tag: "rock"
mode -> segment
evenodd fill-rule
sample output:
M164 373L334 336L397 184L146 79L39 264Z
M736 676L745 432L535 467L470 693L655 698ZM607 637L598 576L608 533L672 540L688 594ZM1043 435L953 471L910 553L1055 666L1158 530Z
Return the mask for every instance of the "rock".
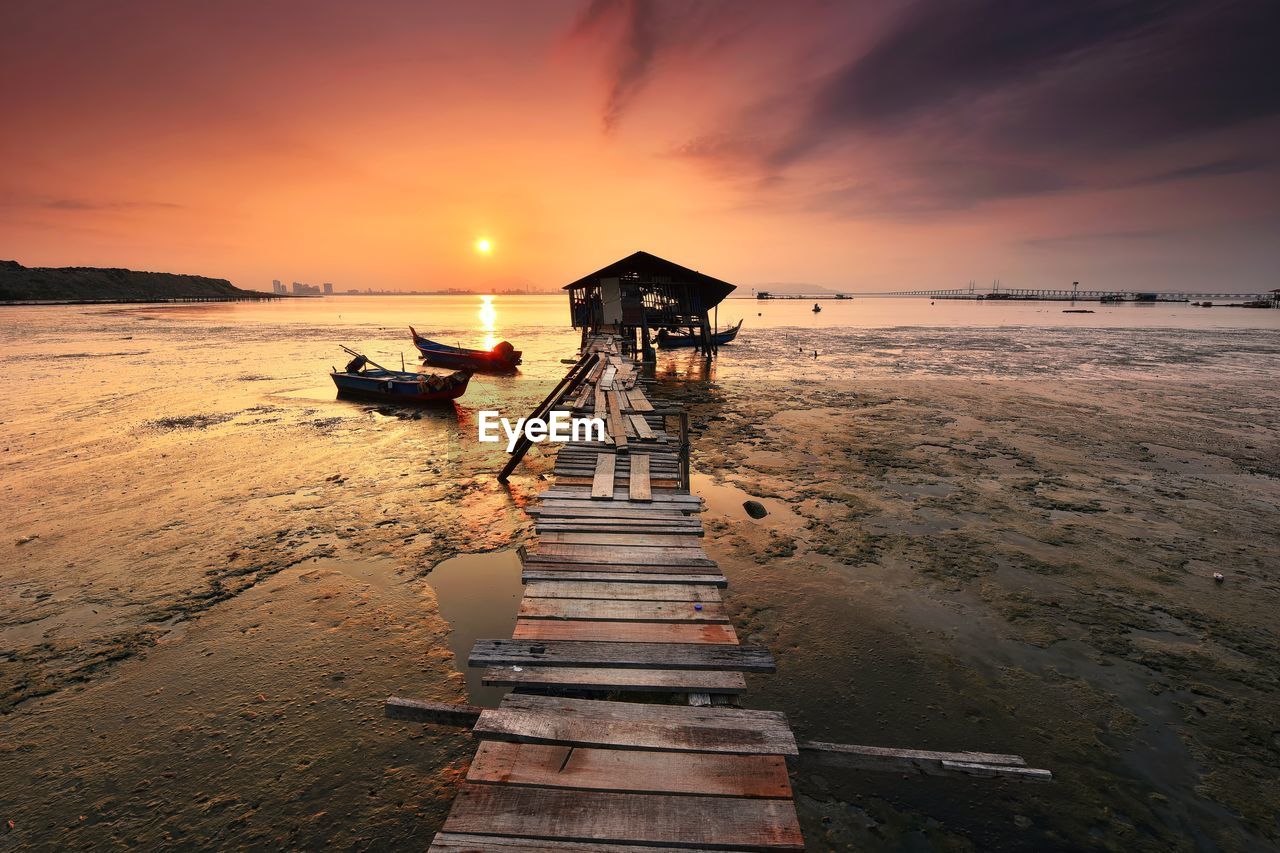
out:
M759 501L753 500L748 500L743 503L744 509L751 518L756 519L762 519L768 515L768 511Z

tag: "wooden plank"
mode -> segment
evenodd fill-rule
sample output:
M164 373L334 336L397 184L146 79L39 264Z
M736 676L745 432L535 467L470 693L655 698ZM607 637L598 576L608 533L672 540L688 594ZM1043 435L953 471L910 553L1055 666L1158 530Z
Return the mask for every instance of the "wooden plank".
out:
M685 534L666 535L641 532L639 533L582 533L550 534L540 537L540 544L623 546L645 548L701 548L696 536Z
M558 481L579 478L593 475L596 467L596 462L594 458L590 461L568 461L558 462L554 468L554 473ZM679 475L679 466L674 464L650 464L649 469L651 478L661 480L677 479ZM628 457L624 455L618 459L615 468L616 475L630 474L631 466L627 464Z
M613 500L608 502L587 503L583 502L570 502L566 505L556 502L526 506L524 511L543 518L577 519L632 520L676 521L700 525L700 521L692 515L698 511L673 506Z
M384 714L388 719L392 719L468 727L472 726L483 709L479 707L461 704L430 702L391 696L386 699L384 705Z
M684 535L700 537L705 533L700 527L639 523L633 521L629 523L620 521L603 524L590 524L581 520L553 520L546 522L537 522L535 526L538 533L574 533L611 532L616 533L631 532L637 530L662 534Z
M540 553L532 553L525 557L525 571L588 571L592 573L648 574L657 575L717 575L722 573L713 561L680 560L620 562L593 562L577 557L562 557Z
M595 456L605 452L613 452L608 448L576 448L571 445L566 445L555 454L557 462L580 464L593 462ZM652 462L659 465L673 466L678 464L678 457L675 451L666 449L659 445L649 449L649 455L653 457Z
M765 648L714 644L656 643L632 643L589 641L528 641L509 639L480 639L474 644L469 657L469 666L599 666L615 668L718 670L753 672L774 672L776 668L772 655Z
M589 441L585 439L566 442L557 446L557 456L563 456L567 458L579 457L600 452L615 452L614 448L607 444L594 439ZM665 457L675 456L679 449L659 442L653 449L658 454ZM655 430L655 437L664 430ZM654 429L647 416L646 423Z
M629 394L630 407L637 412L651 412L655 409L643 393L637 390L631 390Z
M585 463L568 466L559 464L555 466L553 472L558 482L571 479L575 480L585 477L593 477L596 469L596 461ZM673 481L679 478L679 470L677 466L657 467L650 465L648 470L650 479L659 481L668 480ZM627 457L623 456L620 462L615 462L615 477L624 478L629 478L632 472L632 466L626 464Z
M473 735L484 740L495 740L679 752L715 752L739 754L798 755L796 744L784 714L779 712L577 699L512 693L504 697L498 709L485 709L473 728Z
M666 516L646 518L611 518L606 515L588 516L540 516L534 522L541 528L545 527L549 530L556 526L574 525L575 532L589 533L593 532L602 533L616 532L612 528L620 528L624 531L639 533L654 533L667 530L674 531L670 535L680 535L692 537L701 537L704 531L698 519L675 516Z
M731 624L693 624L660 622L631 622L543 619L518 619L511 637L516 640L535 640L668 643L739 644Z
M593 499L612 498L614 491L614 477L615 457L610 454L600 454L597 459L591 495Z
M799 745L804 757L817 763L854 769L899 772L907 771L930 775L961 775L1008 778L1020 781L1052 781L1051 771L1028 768L1024 759L1016 755L975 752L946 752L912 749L903 749L817 742L806 742Z
M633 457L629 473L629 489L628 498L634 501L643 501L647 502L652 500L652 490L650 478L650 456L639 454Z
M665 585L676 586L696 584L709 585L722 588L727 586L727 580L720 574L701 574L695 575L634 572L617 572L589 571L581 572L559 571L538 571L534 569L526 569L522 575L522 582L526 583L544 581L572 581L610 584L653 585Z
M463 833L448 833L442 832L435 835L428 853L522 853L654 853L655 848L649 845L607 844L596 842L587 843ZM708 848L674 847L664 846L661 853L704 853Z
M654 440L655 436L645 419L641 415L635 414L627 416L638 438L642 440Z
M685 794L774 799L790 798L791 792L785 758L775 755L735 755L715 753L682 753L583 748L555 745L485 741L480 744L466 777L469 782L570 789L659 794Z
M1006 765L991 765L963 762L943 761L940 768L943 773L988 778L999 778L1017 781L1038 782L1053 782L1053 774L1049 770L1024 767L1013 767Z
M556 480L558 484L589 487L593 485L593 477L589 474L585 473L581 475L556 475ZM673 492L679 488L678 477L659 477L651 473L651 487L656 490L668 490ZM627 482L625 475L617 474L623 485Z
M525 571L544 573L555 572L565 572L630 575L637 574L685 575L696 576L721 576L721 571L716 565L688 565L684 564L670 565L632 565L578 562L553 558L538 558L534 555L526 558L524 566Z
M628 443L626 435L626 426L616 394L612 391L606 391L606 405L608 430L615 443L617 452L625 452Z
M462 783L443 829L449 833L529 836L596 843L680 844L716 849L804 850L799 821L790 800L725 797L684 797L668 794L634 794L541 788L520 788L514 785L481 785Z
M682 587L682 585L699 584L722 588L727 587L728 582L723 575L672 575L651 573L620 571L540 571L527 568L521 576L521 582L527 584L542 580L570 580L579 583L666 585L670 587Z
M518 617L528 619L589 619L605 621L666 622L692 622L725 623L729 621L722 604L714 603L702 604L697 607L692 602L662 602L620 601L612 599L551 599L526 597L521 602Z
M529 555L526 561L628 565L711 566L717 565L706 556L700 547L653 547L637 548L621 551L617 548L606 546L546 543L540 544L537 551Z
M600 599L670 601L708 602L721 602L718 587L710 583L648 583L619 581L601 582L588 582L573 580L530 580L525 587L525 597L539 598Z
M542 524L565 524L570 523L605 528L612 526L624 526L637 532L646 532L649 528L662 527L678 527L687 529L690 535L697 536L702 529L700 519L677 512L670 513L636 514L625 516L618 516L605 512L565 515L554 512L550 513L543 512L533 513L536 522Z
M571 487L558 485L541 493L538 498L544 502L553 501L586 501L590 499L590 490L587 486ZM683 492L671 492L666 494L654 496L654 503L702 505L703 501L701 497Z
M552 515L562 517L596 517L625 519L634 518L680 518L696 520L696 516L704 511L702 505L665 503L659 499L664 492L655 492L653 503L635 502L618 496L616 492L613 500L602 499L578 501L555 500L526 505L525 510L532 515Z
M745 691L745 679L741 672L649 669L618 669L599 667L572 667L507 666L487 668L483 674L482 683L498 686L579 689L586 690L644 692L675 692L702 691L718 694L739 694Z
M576 558L530 555L526 560L524 567L526 571L539 572L571 572L637 574L678 574L716 576L721 575L721 571L716 564L709 562L696 562L684 561L672 564L647 564L629 565L614 563L604 563L580 562Z

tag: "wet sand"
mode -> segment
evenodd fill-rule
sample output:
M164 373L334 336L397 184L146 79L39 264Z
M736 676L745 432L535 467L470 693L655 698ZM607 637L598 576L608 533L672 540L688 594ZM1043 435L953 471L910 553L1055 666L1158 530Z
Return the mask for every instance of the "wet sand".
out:
M1277 709L1277 395L1267 377L1280 351L1274 332L1083 333L1070 339L1034 331L788 330L753 337L750 329L707 380L687 353L662 357L660 393L693 406L698 487L708 496L708 547L731 578L728 600L739 635L772 648L779 673L751 679L750 703L787 711L802 737L883 745L1018 752L1058 775L1053 787L801 770L796 786L806 833L814 850L1264 849L1276 841ZM356 320L234 324L192 312L95 311L24 314L3 329L7 411L0 421L5 516L0 561L0 842L17 849L145 846L380 849L422 843L438 828L470 753L470 738L453 730L383 722L379 703L389 693L450 702L469 698L454 652L514 603L505 583L456 583L469 557L430 573L455 554L507 551L529 534L522 503L540 488L551 460L533 453L507 492L493 480L506 454L472 439L477 408L527 413L565 369L557 359L574 351L558 301L546 327L506 333L536 353L520 378L475 380L460 410L422 415L335 400L324 373L341 339L388 359L405 346L396 324ZM816 339L851 353L796 366L792 381L770 381L787 350ZM1181 375L1179 382L1109 375L1113 367ZM762 498L772 514L752 522L740 508L746 496ZM1087 361L1100 376L1051 378ZM919 380L960 367L971 378ZM960 359L977 352L983 372Z
M429 572L456 553L506 549L528 528L520 503L551 462L535 453L511 493L493 480L506 454L459 436L473 433L470 409L414 413L337 400L325 374L341 339L391 350L399 342L382 328L207 328L160 311L31 314L33 327L8 328L6 414L0 425L5 516L0 547L0 841L8 850L140 846L386 849L420 842L438 827L471 753L469 736L383 721L380 703L390 693L444 701L467 701ZM477 380L468 399L476 405L528 411L549 390L545 381L527 378Z

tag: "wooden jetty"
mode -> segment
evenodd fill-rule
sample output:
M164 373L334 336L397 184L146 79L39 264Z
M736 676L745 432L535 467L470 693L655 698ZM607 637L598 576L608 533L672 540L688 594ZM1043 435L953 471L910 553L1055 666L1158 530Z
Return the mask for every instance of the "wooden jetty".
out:
M744 673L773 673L775 662L768 649L741 644L721 600L727 580L702 548L701 499L689 493L687 414L654 406L637 380L635 365L622 356L619 336L590 337L581 360L534 413L561 408L602 417L608 426L605 441L567 443L556 457L555 480L532 509L538 540L523 552L525 589L512 638L477 640L467 663L484 669L484 684L514 688L495 709L447 705L391 697L385 705L390 718L469 727L479 746L443 827L429 849L437 853L562 851L717 850L803 850L787 764L804 756L850 768L1043 780L1049 772L1030 768L1017 756L982 753L946 753L797 741L783 713L734 707L746 687ZM526 449L518 446L502 477L507 476Z
M1244 300L1261 303L1280 300L1266 293L1244 293L1152 292L1121 290L1087 290L1075 288L1010 288L997 285L989 289L978 290L973 287L869 293L864 295L871 296L917 297L939 300L1049 301L1123 303L1154 303L1165 302L1186 303L1193 299L1230 300Z

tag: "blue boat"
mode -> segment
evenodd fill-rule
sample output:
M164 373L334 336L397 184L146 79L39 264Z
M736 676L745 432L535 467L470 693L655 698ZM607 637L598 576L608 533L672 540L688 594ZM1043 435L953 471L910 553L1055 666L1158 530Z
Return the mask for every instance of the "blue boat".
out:
M506 341L499 342L492 350L478 350L456 347L430 340L418 334L414 328L409 326L413 341L426 363L434 365L478 372L512 372L521 362L522 353Z
M665 349L683 347L692 347L700 345L702 341L700 336L696 336L684 334L671 334L664 329L659 331L656 337L659 346ZM724 331L712 335L711 339L714 346L721 346L732 342L736 337L744 321L740 319L739 323Z
M464 394L472 374L465 370L445 375L391 370L378 365L360 354L347 350L355 356L342 371L332 370L331 376L340 396L353 397L397 403L420 404L455 400Z

